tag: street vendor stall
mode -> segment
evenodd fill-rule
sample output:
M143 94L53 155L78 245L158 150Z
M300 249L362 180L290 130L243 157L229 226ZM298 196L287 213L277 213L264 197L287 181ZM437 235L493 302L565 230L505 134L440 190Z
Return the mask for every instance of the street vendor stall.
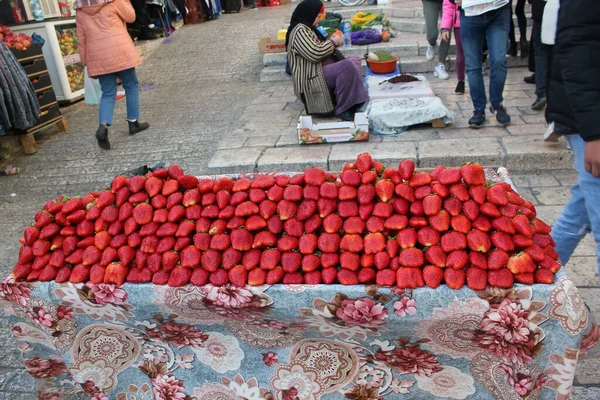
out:
M80 198L50 200L25 232L17 266L0 286L0 297L29 374L36 380L39 396L63 398L85 394L94 399L174 399L192 396L198 400L322 399L475 398L479 399L568 398L578 360L599 353L600 328L555 257L547 225L535 217L535 209L514 191L506 170L493 171L471 163L460 169L438 167L432 172L415 171L412 160L403 160L397 168L387 168L363 153L337 177L314 167L301 174L259 174L198 178L185 174L176 166L133 177L116 177L110 189ZM477 204L481 204L463 247L457 238ZM489 217L501 208L521 233L510 236L503 217ZM440 225L448 213L456 217L451 229ZM450 252L442 263L430 250ZM464 264L454 256L463 252L469 259ZM465 216L455 208L464 199ZM494 231L485 229L485 221L493 223ZM423 251L427 264L416 255ZM489 231L492 243L485 243Z

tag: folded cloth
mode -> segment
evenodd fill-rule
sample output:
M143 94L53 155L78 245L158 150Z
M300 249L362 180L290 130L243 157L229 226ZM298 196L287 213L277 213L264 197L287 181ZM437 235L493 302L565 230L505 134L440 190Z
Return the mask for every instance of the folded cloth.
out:
M487 12L497 9L501 8L510 2L508 0L466 0L462 2L462 7L465 12L465 16L474 16L481 15Z

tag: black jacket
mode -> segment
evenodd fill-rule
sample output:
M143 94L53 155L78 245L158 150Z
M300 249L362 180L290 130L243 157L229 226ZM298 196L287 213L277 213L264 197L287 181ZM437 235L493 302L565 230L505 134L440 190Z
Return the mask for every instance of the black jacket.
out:
M531 3L532 19L538 21L542 22L542 20L544 8L546 4L546 0L529 0L530 5Z
M557 129L563 133L578 133L586 142L600 140L600 124L598 120L600 116L600 0L561 0L556 38L550 73L550 80L547 92L548 106L546 112L546 118L548 122L555 122Z

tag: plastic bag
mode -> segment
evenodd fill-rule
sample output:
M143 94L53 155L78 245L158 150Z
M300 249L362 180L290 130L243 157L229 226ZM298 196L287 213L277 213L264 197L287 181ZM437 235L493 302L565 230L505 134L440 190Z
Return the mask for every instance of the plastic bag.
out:
M88 104L96 105L100 103L100 99L102 95L102 91L98 79L93 79L88 76L87 66L84 71L84 79L85 99L85 103Z

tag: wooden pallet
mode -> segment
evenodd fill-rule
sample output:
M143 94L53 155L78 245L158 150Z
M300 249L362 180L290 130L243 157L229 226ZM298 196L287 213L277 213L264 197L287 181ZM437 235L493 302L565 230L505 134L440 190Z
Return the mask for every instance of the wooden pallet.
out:
M38 149L35 139L34 134L41 131L46 129L52 126L56 126L61 132L66 132L68 129L68 121L61 115L48 121L44 124L32 128L25 133L20 135L20 140L26 154L28 155L37 153Z
M438 118L430 121L427 123L431 123L433 128L445 128L447 125L444 123L442 118Z

